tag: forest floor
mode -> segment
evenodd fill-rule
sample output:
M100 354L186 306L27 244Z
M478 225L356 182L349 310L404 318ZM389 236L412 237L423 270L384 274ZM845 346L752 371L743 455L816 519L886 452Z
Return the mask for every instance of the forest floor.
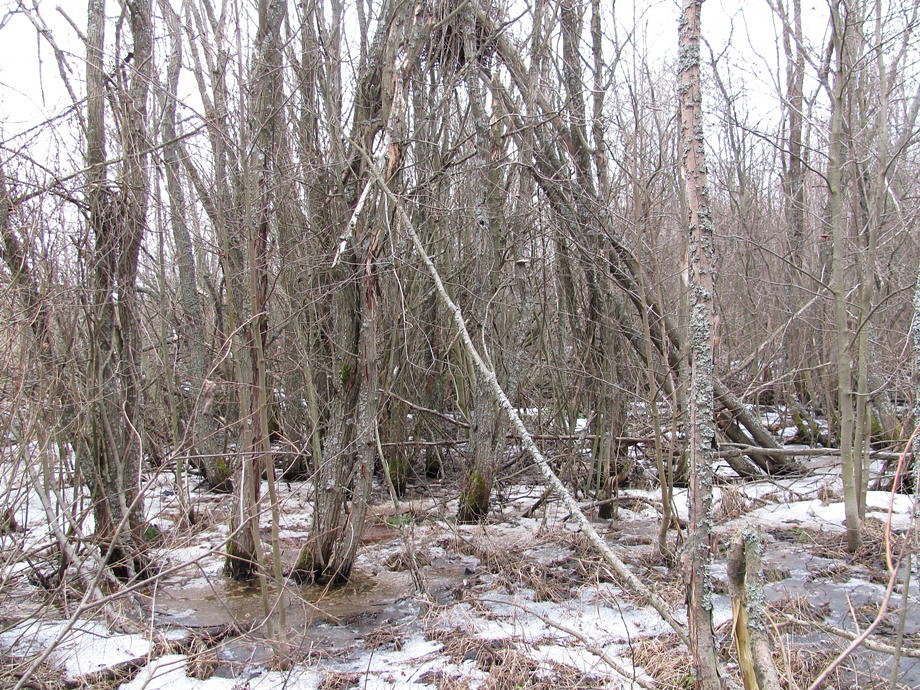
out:
M382 497L372 508L352 581L339 589L286 586L286 654L280 654L278 591L268 591L269 625L259 587L228 582L222 571L228 497L196 491L191 496L201 518L193 529L176 527L177 499L169 476L151 477L146 511L156 530L155 558L164 571L155 586L134 592L123 616L76 612L80 597L68 587L44 588L51 551L47 519L35 493L24 486L12 508L16 528L1 535L5 560L0 591L0 686L6 687L29 660L55 642L55 648L28 687L97 687L174 690L404 688L452 689L690 687L692 678L689 656L653 608L637 603L602 565L558 501L548 500L530 517L523 517L544 492L541 486L526 482L526 470L495 494L495 512L485 525L457 525L455 484L411 484L398 509ZM911 515L912 496L869 492L865 545L854 557L846 554L839 472L833 458L808 458L808 477L723 484L717 492L716 525L722 556L715 565L714 622L727 667L735 672L724 554L731 537L744 526L758 526L764 535L764 565L775 658L785 688L805 688L850 642L820 629L821 623L859 632L875 618L889 579L885 556L887 525L897 554ZM896 684L889 684L892 655L860 648L821 686L829 688L920 688L920 611L915 556L902 569L886 616L871 639L894 646L901 623L904 648L914 655L901 657ZM622 490L615 517L595 524L617 554L684 619L685 594L678 568L661 565L655 546L659 520L656 491ZM281 546L287 567L310 532L309 484L281 482ZM675 501L681 519L686 520L686 492L678 490ZM417 591L409 566L413 560L425 591ZM904 607L903 574L913 567ZM270 539L268 514L263 518L265 541Z

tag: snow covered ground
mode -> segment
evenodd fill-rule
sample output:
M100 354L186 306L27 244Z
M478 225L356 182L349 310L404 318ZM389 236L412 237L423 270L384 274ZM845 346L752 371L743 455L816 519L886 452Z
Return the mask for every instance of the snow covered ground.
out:
M196 491L192 497L205 521L195 532L175 527L176 497L168 475L149 478L147 512L163 537L154 555L166 570L155 586L133 593L144 618L104 622L97 608L76 616L76 597L64 602L53 592L43 592L34 575L53 537L47 512L33 485L8 492L19 529L2 535L5 552L26 555L4 561L0 610L0 651L11 664L25 664L52 646L46 665L66 682L118 686L127 690L380 688L631 687L640 679L675 688L655 670L646 676L641 651L646 642L668 640L669 629L653 609L634 600L598 561L558 503L550 500L531 517L522 517L543 493L539 485L515 485L499 490L494 517L485 526L457 526L452 491L429 487L401 504L408 544L398 528L391 504L383 500L372 508L366 538L351 585L333 591L287 585L287 648L269 638L258 589L227 582L221 572L227 499ZM896 543L911 522L912 496L869 492L866 513L876 538L867 540L867 552L849 560L844 549L840 478L832 463L825 458L809 460L815 469L807 478L722 485L719 495L717 534L724 545L739 528L754 524L765 534L766 599L776 608L775 626L791 625L782 617L793 606L798 616L852 630L867 623L885 593L884 536L887 524ZM596 523L615 551L683 617L684 592L677 567L660 563L654 555L658 516L656 491L624 490L615 519ZM308 484L282 485L284 562L291 564L311 524ZM790 659L811 645L831 656L844 643L819 631L790 629L779 635ZM732 607L725 586L725 563L715 563L714 624L727 648ZM914 575L904 622L905 647L920 647L920 609ZM902 595L896 589L888 621L877 630L879 641L892 644ZM884 675L887 657L865 653L856 659L866 677ZM900 664L903 687L920 686L919 660L905 657ZM404 555L411 548L425 584L425 592L415 592ZM45 605L17 614L17 602L46 598ZM686 520L686 490L676 492L677 515ZM677 669L684 654L675 641L669 650ZM269 618L277 630L277 607ZM268 597L277 606L277 587Z

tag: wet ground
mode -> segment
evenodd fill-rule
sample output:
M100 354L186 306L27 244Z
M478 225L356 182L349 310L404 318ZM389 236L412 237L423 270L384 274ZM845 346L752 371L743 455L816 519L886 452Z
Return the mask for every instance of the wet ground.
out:
M550 679L550 687L620 687L617 676L590 648L603 649L627 669L642 670L632 655L637 642L669 632L655 612L637 604L605 571L558 504L550 501L531 518L522 517L543 492L538 486L518 486L503 491L499 513L485 526L459 526L447 518L456 509L445 500L405 501L400 510L409 518L396 520L390 503L374 505L351 583L339 588L285 586L285 647L279 646L280 604L277 588L269 587L265 597L257 584L232 583L223 576L221 548L226 532L222 503L204 494L200 498L211 514L194 534L170 529L171 509L166 493L157 513L165 539L158 556L169 573L142 599L158 638L167 641L146 654L166 654L172 670L156 670L152 662L126 688L223 689L222 679L242 679L253 688L318 688L328 681L335 687L478 687L501 670L498 664L510 654L520 661L520 679ZM847 643L816 631L789 626L785 613L858 631L870 623L885 592L886 572L880 526L858 558L850 558L843 546L838 504L825 491L836 479L829 477L723 489L744 496L741 507L721 514L717 531L723 544L745 524L763 528L766 595L779 644L814 652L823 662ZM595 522L617 553L680 612L684 595L678 569L659 564L653 553L659 515L649 504L653 493L633 491L638 501L623 503L615 520ZM290 566L309 531L306 493L294 486L283 493L286 510L281 542L284 563ZM891 657L862 650L851 660L848 682L886 678ZM920 647L920 598L915 567L903 622L905 646ZM716 563L715 625L725 638L731 609L726 592L724 560ZM892 645L896 639L901 593L896 588L887 619L876 629L876 639ZM899 687L920 687L920 658L901 658ZM405 564L406 538L419 565L426 591L417 593ZM6 604L35 589L23 575L7 593ZM906 523L909 501L895 505L896 537ZM276 670L283 658L293 663L300 680ZM58 619L66 609L50 607L41 615ZM677 496L678 514L685 520L681 494ZM887 498L872 496L876 512Z

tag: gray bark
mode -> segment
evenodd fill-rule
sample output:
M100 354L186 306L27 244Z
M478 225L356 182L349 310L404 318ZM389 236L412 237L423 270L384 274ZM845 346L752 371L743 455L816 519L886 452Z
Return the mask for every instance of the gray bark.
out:
M87 54L87 100L86 183L90 225L95 241L92 262L91 351L87 437L82 458L92 497L97 534L106 558L119 578L131 578L144 570L143 543L143 500L138 488L143 458L144 431L140 409L139 368L140 355L136 284L139 252L146 223L148 184L147 98L152 71L151 10L146 0L136 0L127 4L133 43L133 63L123 66L128 84L119 78L117 98L113 99L118 109L119 137L123 159L116 195L107 187L105 125L106 77L103 64L105 12L105 0L95 0L88 5Z
M688 443L690 478L690 529L684 555L686 580L689 594L688 618L697 687L706 690L718 690L722 685L719 675L718 654L712 627L712 578L710 570L716 547L712 532L713 516L714 451L715 429L714 415L713 368L714 227L710 208L703 129L700 66L701 0L684 0L679 33L679 58L678 95L680 104L682 157L681 172L688 205L689 299L689 317L690 373Z
M833 294L835 334L834 339L834 361L837 379L837 409L839 424L839 437L848 547L854 553L861 543L861 525L859 515L859 487L854 444L854 394L851 368L853 359L850 344L849 318L846 301L848 289L847 272L847 220L844 204L844 127L845 85L847 78L847 45L845 37L847 31L841 11L842 3L836 0L831 5L833 41L836 58L831 93L831 116L827 175L828 193L828 221L833 241L833 254L831 274L831 287Z
M209 381L210 359L205 334L205 324L201 302L197 288L195 253L187 223L187 203L181 177L183 151L179 145L176 124L178 98L177 91L182 58L182 41L178 16L167 1L159 1L170 35L170 50L163 101L162 130L162 146L169 206L169 218L176 249L175 260L179 278L179 296L184 314L182 331L189 350L190 385L194 396L193 412L187 433L192 454L205 456L202 463L207 481L213 490L229 490L230 478L226 462L219 458L218 428L208 404L213 398L213 382Z

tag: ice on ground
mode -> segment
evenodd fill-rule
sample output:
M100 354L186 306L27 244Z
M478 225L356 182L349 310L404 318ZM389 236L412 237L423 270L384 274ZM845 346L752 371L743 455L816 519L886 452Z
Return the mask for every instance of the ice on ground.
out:
M315 690L320 687L324 675L312 669L297 668L289 672L273 671L251 675L241 687L240 679L215 677L203 680L187 676L188 657L184 655L166 655L154 660L148 665L131 681L120 686L120 690L233 690L244 687L254 690Z
M145 657L152 651L151 642L141 635L111 633L104 624L86 620L77 621L68 631L68 621L54 621L44 622L32 620L20 624L0 634L0 648L6 653L16 657L28 657L43 652L61 636L61 640L48 658L52 663L63 668L68 680L75 680L118 665Z
M757 523L765 527L799 527L827 531L845 531L845 507L843 502L828 503L818 499L811 499L784 503L769 504L751 511L732 523ZM888 521L890 506L892 527L897 530L905 529L910 525L913 497L896 493L893 500L891 493L878 491L869 491L866 500L866 517L874 517L884 522Z

